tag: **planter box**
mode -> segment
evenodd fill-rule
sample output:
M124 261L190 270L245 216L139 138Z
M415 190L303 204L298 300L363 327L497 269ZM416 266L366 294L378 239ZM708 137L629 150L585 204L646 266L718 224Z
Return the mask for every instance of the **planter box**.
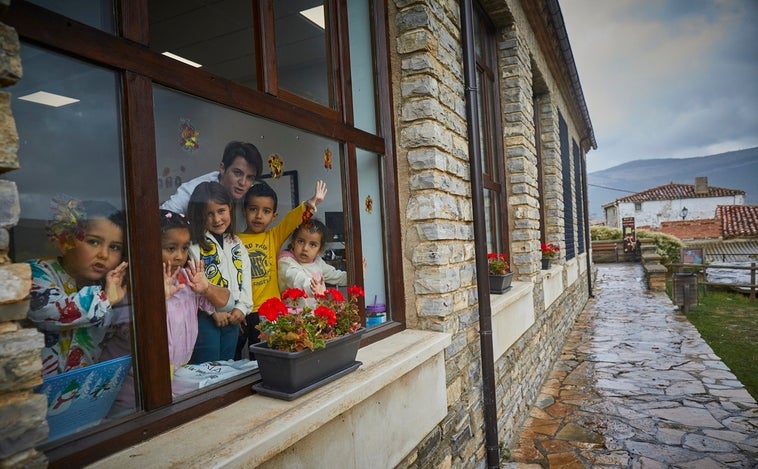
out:
M548 270L551 268L552 258L543 258L541 259L542 265L542 270Z
M360 343L360 339L366 328L362 328L355 333L332 340L327 343L326 347L312 351L307 349L297 352L287 352L268 348L265 342L252 345L262 378L262 382L253 386L254 390L261 394L282 399L291 400L302 395L354 370L363 363L355 360Z
M489 289L490 293L500 294L504 293L511 288L511 284L514 273L510 272L504 275L489 275Z

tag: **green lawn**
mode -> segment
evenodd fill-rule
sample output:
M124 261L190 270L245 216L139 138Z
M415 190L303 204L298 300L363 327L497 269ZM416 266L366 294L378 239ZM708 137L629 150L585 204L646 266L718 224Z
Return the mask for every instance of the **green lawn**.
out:
M750 301L746 295L733 292L710 291L707 295L700 297L698 306L692 306L687 317L708 344L744 385L749 393L758 401L758 300Z

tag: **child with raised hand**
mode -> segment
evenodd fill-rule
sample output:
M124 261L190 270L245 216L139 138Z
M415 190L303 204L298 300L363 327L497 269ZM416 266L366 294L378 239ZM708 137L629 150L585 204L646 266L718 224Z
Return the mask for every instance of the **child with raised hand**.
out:
M324 240L328 239L326 226L320 221L316 219L311 219L298 226L292 234L289 248L281 253L278 260L279 286L281 291L291 288L296 288L304 290L311 296L324 293L326 283L339 286L347 286L347 273L332 266L325 262L321 256L326 246ZM363 267L365 272L366 264L364 258Z
M166 311L169 358L172 376L175 369L189 362L192 355L198 333L198 310L212 313L216 311L230 309L232 304L229 290L210 283L206 277L202 260L188 260L190 247L190 225L188 219L183 215L166 210L160 210L161 236L164 288L166 300Z
M81 201L66 198L53 200L54 219L49 222L46 230L49 238L59 248L61 255L56 258L28 260L32 273L31 303L28 319L44 334L45 345L42 351L42 376L46 377L94 364L99 361L105 336L114 318L113 306L122 302L127 292L126 283L127 263L123 261L125 221L124 213L108 203L99 201Z
M276 193L268 184L260 183L252 186L244 197L243 204L247 225L246 231L238 234L250 258L253 296L253 304L259 306L267 299L280 296L276 257L283 244L290 234L305 218L309 218L317 210L317 206L324 200L327 192L326 184L321 179L315 182L314 195L287 213L278 225L270 229L269 228L278 215L278 198ZM235 356L239 360L246 343L250 345L258 342L259 331L254 327L260 322L259 313L255 312L248 316L245 333L240 336Z
M210 283L229 290L231 303L228 311L205 312L201 310L198 314L198 336L190 363L198 363L233 359L237 342L239 326L251 312L253 307L250 277L250 261L240 239L233 232L233 199L225 188L218 182L202 182L194 190L190 198L188 209L191 239L190 258L203 261L205 275Z

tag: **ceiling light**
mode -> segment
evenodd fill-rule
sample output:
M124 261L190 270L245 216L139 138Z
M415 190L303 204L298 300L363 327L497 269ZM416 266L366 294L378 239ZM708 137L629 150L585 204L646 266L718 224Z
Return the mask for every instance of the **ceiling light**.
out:
M199 68L203 66L200 64L185 58L172 53L167 51L166 51L161 54L163 55L184 63L196 68Z
M318 6L298 12L306 18L319 27L323 30L325 30L325 26L324 9L323 5Z
M53 107L59 107L74 103L79 102L79 99L70 98L65 96L55 94L42 91L39 91L31 94L19 97L19 99Z

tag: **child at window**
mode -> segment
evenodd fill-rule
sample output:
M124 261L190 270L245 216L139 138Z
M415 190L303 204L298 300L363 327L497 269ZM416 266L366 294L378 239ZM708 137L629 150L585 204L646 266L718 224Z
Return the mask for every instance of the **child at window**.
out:
M189 362L198 334L198 310L212 312L232 308L230 290L209 283L205 275L203 261L194 259L188 261L190 245L190 224L185 216L166 210L160 210L161 232L161 242L166 303L169 360L172 376L175 369Z
M321 256L326 246L323 240L328 239L326 226L320 221L316 219L311 219L298 226L293 233L289 247L279 255L278 263L279 283L279 290L283 291L289 288L298 288L306 291L309 295L322 294L325 290L325 283L340 286L347 286L347 273L337 269L324 261ZM366 265L364 257L363 266L365 272Z
M41 353L43 378L98 363L105 336L114 318L113 307L123 301L126 294L127 263L123 261L125 220L123 212L103 201L80 201L67 198L53 201L54 219L48 222L46 231L50 240L57 245L61 255L55 258L29 260L32 274L31 303L28 319L44 334L45 343Z
M190 363L197 363L233 359L237 343L239 326L253 310L250 270L250 261L240 240L233 232L233 199L225 188L219 182L201 182L193 191L188 206L188 215L191 237L190 258L203 261L205 274L210 283L229 290L231 297L231 306L230 311L198 312L198 336Z
M247 225L246 231L238 235L248 253L251 265L253 300L253 305L259 305L269 298L279 296L276 256L289 235L302 221L308 210L312 214L324 199L327 192L326 184L320 180L316 183L313 197L288 212L279 224L269 230L270 226L277 217L278 198L276 193L268 184L259 183L251 187L244 197L244 209ZM239 338L234 359L240 359L246 343L253 344L258 342L259 331L254 327L260 322L259 313L255 312L247 317L246 330Z

